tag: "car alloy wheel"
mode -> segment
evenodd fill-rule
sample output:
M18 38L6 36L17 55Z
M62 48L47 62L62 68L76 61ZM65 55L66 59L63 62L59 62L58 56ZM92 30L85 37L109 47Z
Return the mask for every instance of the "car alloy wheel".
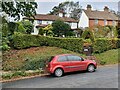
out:
M90 72L94 72L95 70L95 66L93 65L89 65L87 70Z
M54 76L61 77L63 74L63 70L59 68L57 69L56 69L54 73L56 75Z

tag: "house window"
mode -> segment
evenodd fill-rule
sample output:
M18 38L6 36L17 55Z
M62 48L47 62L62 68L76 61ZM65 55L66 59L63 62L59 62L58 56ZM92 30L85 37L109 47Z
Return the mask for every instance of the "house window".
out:
M115 26L116 25L116 21L113 20L112 25Z
M99 24L98 23L98 19L95 19L95 25Z
M40 20L37 21L38 24L42 24L42 21Z
M104 25L107 25L107 20L104 20Z

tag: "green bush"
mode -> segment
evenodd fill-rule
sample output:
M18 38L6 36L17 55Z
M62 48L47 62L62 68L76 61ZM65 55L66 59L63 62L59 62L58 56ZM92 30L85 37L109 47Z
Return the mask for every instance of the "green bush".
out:
M93 43L93 49L95 53L101 53L108 50L115 49L120 47L120 40L116 38L109 39L105 38L99 38L94 40L96 41Z
M83 44L83 39L79 38L63 38L49 37L40 36L36 35L32 35L22 34L16 33L15 35L14 33L13 40L13 47L17 49L21 49L26 48L37 46L53 46L62 48L77 52L81 52Z
M25 70L34 70L38 69L39 70L44 68L45 67L45 63L48 59L49 60L50 57L46 57L48 56L44 57L41 57L38 59L39 58L35 59L29 59L25 62L23 67L21 67Z
M88 29L86 30L82 33L82 38L87 39L91 39L91 41L94 41L94 36L92 31Z

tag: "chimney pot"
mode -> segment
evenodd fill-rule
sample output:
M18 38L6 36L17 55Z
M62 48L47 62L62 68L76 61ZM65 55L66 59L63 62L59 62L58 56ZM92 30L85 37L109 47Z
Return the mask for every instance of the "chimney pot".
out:
M88 4L87 6L87 10L91 11L92 7L92 6Z
M105 5L104 10L105 12L109 12L109 8L106 6Z

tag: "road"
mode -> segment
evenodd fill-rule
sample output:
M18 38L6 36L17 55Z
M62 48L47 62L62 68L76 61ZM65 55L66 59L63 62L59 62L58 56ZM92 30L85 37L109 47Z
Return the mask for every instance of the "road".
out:
M79 72L66 74L65 76L59 78L51 76L38 77L30 79L21 80L12 82L4 83L2 84L3 88L118 88L118 65L110 65L112 66L97 67L99 68L95 71L97 72L92 73L86 72Z

